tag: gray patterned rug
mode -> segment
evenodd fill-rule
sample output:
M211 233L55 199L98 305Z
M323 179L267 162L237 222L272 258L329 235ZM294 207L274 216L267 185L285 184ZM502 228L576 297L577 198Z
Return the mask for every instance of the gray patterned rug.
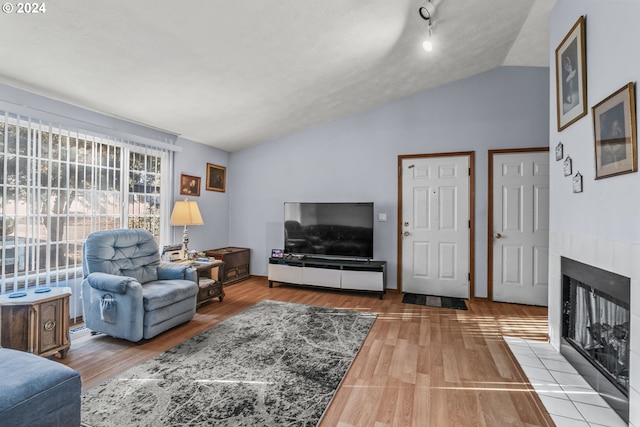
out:
M320 420L375 320L374 314L268 300L264 300L175 347L88 391L82 397L82 423L86 427L121 426L315 426Z

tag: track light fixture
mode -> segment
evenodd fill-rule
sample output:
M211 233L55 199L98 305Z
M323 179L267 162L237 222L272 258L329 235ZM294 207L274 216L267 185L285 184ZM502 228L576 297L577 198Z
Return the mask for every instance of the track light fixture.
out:
M425 51L430 52L433 50L433 31L432 27L433 25L434 13L436 9L436 5L433 0L428 0L423 6L419 8L419 14L421 18L427 21L427 36L422 45Z

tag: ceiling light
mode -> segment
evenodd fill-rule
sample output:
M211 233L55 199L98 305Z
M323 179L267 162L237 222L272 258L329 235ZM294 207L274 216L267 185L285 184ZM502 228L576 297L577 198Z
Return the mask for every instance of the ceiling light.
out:
M425 51L430 52L433 50L432 35L432 30L430 25L429 24L427 38L423 41L422 46Z
M436 9L436 5L432 0L428 0L423 6L419 8L419 14L421 18L427 21L427 36L422 45L425 51L430 52L433 50L433 32L432 27L433 25L434 13Z

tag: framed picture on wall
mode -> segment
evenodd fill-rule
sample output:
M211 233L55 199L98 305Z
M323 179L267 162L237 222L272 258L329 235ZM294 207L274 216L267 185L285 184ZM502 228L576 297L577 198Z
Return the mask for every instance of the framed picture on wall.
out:
M582 176L580 172L577 172L573 178L572 177L572 182L573 192L576 193L582 193L583 189Z
M200 189L201 179L200 177L183 174L181 174L180 183L180 195L200 196Z
M570 176L572 173L572 161L571 157L567 156L563 163L563 166L564 176Z
M557 126L559 132L587 114L586 65L585 32L585 17L581 16L557 48L555 52L556 84L557 112Z
M226 167L213 164L207 162L207 167L206 190L212 191L225 192L226 186Z
M559 142L555 149L555 155L556 161L562 160L564 156L563 148L563 144L560 142Z
M635 98L635 84L630 82L596 105L592 109L595 143L596 179L608 177L637 171L637 152Z

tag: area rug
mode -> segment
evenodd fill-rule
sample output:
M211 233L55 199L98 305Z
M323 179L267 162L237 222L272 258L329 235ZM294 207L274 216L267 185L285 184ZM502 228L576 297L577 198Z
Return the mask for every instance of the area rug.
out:
M88 391L82 398L82 425L87 427L124 426L313 426L318 424L375 320L375 314L268 300L264 300L175 347ZM112 363L118 363L116 354Z
M452 297L442 297L438 296L424 295L409 293L404 293L402 302L404 303L428 306L464 310L468 310L464 299Z

